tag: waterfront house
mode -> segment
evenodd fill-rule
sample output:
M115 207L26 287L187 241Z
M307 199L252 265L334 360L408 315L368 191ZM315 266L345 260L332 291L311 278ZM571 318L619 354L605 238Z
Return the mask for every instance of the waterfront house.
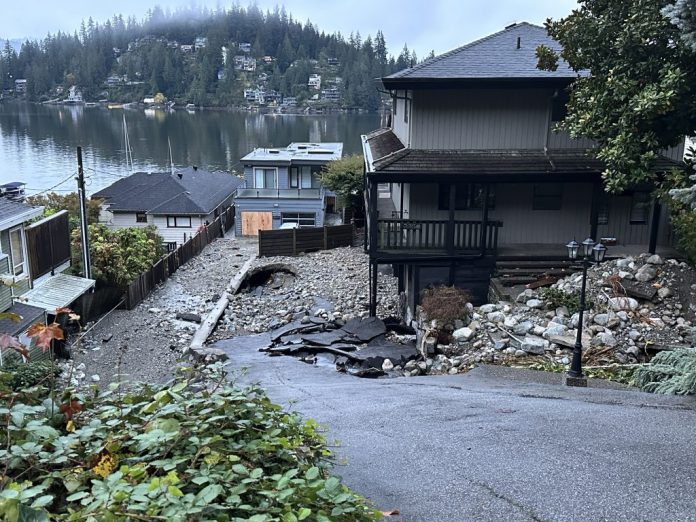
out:
M101 222L112 228L140 227L155 226L168 248L172 250L194 236L201 226L211 222L232 205L233 195L242 180L226 172L211 172L200 169L195 166L173 173L154 173L138 172L117 181L111 185L93 194L92 198L102 200Z
M323 226L326 220L326 213L334 213L336 209L336 196L322 187L319 175L323 166L342 157L343 143L292 143L284 148L258 148L240 159L244 167L244 185L237 190L235 201L237 214L236 231L239 235L258 235L259 230L277 229L282 226L317 227Z
M0 311L14 314L19 318L19 322L6 319L0 321L0 332L18 337L28 346L26 332L31 325L38 322L45 323L47 315L55 315L56 309L69 306L95 285L95 281L64 273L70 266L70 242L69 223L67 211L62 211L47 218L36 221L43 213L43 207L34 207L0 196ZM7 351L0 354L0 362L7 357ZM40 354L32 352L32 356Z
M25 79L16 79L14 83L14 91L16 95L23 95L27 93L27 80Z
M564 117L568 86L578 75L562 61L554 72L538 70L535 50L541 44L560 49L543 28L523 22L380 80L392 99L391 125L362 137L366 171L367 239L371 271L371 314L376 312L377 268L381 263L393 265L406 298L406 315L412 314L424 288L438 284L456 285L468 289L478 301L486 300L492 271L501 260L554 258L565 254L564 245L574 238L609 238L618 245L644 251L671 244L670 228L658 202L652 199L650 186L637 186L618 196L605 195L600 177L604 164L591 155L592 141L571 139L566 132L555 130L555 124ZM683 146L666 151L655 163L656 171L667 171L683 157Z

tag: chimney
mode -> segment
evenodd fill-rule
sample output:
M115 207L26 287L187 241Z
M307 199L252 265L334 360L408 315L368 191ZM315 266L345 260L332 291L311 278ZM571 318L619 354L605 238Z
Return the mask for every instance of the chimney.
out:
M517 44L516 48L519 49L521 48L521 38L519 35L517 38Z

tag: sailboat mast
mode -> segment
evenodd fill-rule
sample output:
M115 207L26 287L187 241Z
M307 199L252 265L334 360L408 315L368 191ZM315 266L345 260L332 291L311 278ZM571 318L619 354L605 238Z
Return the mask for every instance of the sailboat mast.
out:
M171 146L171 142L168 136L169 155L170 157L170 164L171 174L174 175L174 169L172 151Z

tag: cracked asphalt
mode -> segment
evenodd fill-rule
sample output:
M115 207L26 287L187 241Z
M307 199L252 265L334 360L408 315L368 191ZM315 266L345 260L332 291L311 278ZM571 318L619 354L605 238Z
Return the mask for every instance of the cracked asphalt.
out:
M372 500L379 509L399 509L401 515L390 519L405 521L696 521L696 454L693 443L696 426L696 401L692 398L668 397L597 387L583 389L563 387L559 375L497 367L480 367L465 375L364 380L335 372L331 367L312 366L289 357L270 357L256 350L266 342L268 333L250 337L221 341L215 345L228 351L233 369L246 368L246 374L235 377L240 383L258 382L273 399L328 427L328 440L338 439L336 472L356 491Z

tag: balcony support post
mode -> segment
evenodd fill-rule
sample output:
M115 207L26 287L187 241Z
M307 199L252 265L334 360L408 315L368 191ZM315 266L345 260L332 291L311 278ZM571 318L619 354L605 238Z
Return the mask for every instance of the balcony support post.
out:
M368 210L369 224L368 228L369 232L369 242L368 246L370 254L373 254L377 251L378 227L377 193L377 183L369 179L367 180L368 186Z
M487 248L488 228L488 206L490 190L490 184L486 183L484 186L483 195L483 201L481 207L481 231L480 242L481 254L485 256Z
M456 184L450 184L449 200L448 211L449 209L448 217L446 241L446 250L450 256L454 255L455 221L456 191Z

